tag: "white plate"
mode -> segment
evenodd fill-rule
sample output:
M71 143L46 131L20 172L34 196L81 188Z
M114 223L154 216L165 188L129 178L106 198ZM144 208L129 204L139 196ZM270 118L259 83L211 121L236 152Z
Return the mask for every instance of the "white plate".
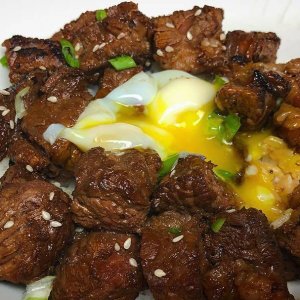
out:
M192 0L165 0L139 0L138 2L141 11L148 15L156 15L167 14L178 9L188 9L195 5L202 6L206 4L218 7L222 7L225 11L225 20L223 23L225 31L234 29L268 31L274 31L279 35L282 41L278 55L278 60L282 62L286 61L292 58L300 57L300 19L299 15L300 7L300 1L294 0L283 0L279 1L271 0L254 0L250 1L230 0L225 1L219 0L212 1ZM10 37L15 34L19 34L24 36L45 38L50 36L69 21L78 17L82 11L104 8L121 2L117 0L90 0L86 1L80 0L53 0L49 1L33 0L1 0L0 37L0 41ZM21 300L23 288L7 284L0 283L0 300ZM4 88L9 85L7 72L4 68L0 67L0 88ZM300 299L300 283L293 283L290 287L297 299ZM1 57L5 51L2 47L0 53Z

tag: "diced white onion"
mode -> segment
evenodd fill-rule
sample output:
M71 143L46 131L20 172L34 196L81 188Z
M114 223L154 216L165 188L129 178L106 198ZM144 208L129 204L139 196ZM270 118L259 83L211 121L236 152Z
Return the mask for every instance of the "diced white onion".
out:
M26 87L23 89L18 93L17 94L15 98L15 106L16 114L15 121L19 120L17 119L21 119L25 116L26 112L25 106L23 101L23 97L28 93L30 88L28 87Z
M65 128L66 127L60 124L51 124L44 133L43 135L44 139L52 145L53 145L58 138L60 134Z

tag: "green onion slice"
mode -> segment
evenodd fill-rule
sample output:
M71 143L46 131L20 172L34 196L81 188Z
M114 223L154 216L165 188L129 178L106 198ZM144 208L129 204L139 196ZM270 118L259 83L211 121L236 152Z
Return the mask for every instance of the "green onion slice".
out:
M180 235L182 231L183 230L179 227L170 227L169 229L169 233L176 235Z
M120 56L109 60L109 63L118 71L119 71L131 68L136 67L136 64L134 60L131 56Z
M53 276L47 276L39 280L29 284L26 287L26 291L23 300L47 300L49 297L52 288L52 284L55 277Z
M226 81L223 77L216 75L214 79L213 83L217 91L221 89L228 81Z
M233 114L230 114L226 116L223 123L223 136L222 138L224 143L230 143L238 131L241 125L240 119L237 115Z
M107 16L107 14L105 10L101 9L102 10L97 10L96 13L96 20L99 21L103 21Z
M4 67L8 67L8 64L7 57L4 55L0 60L1 65Z
M66 61L68 65L74 68L78 68L80 64L79 65L79 61L75 56L75 50L73 46L68 40L62 39L60 42L62 48L62 52Z
M170 173L173 167L177 162L179 157L179 154L177 153L170 156L165 160L163 162L162 167L159 172L159 178L161 178Z
M224 224L226 220L225 218L218 218L211 226L211 228L214 233L218 233L220 231Z
M234 180L235 176L235 174L225 170L217 168L214 168L213 171L216 176L223 181L227 182L228 181Z

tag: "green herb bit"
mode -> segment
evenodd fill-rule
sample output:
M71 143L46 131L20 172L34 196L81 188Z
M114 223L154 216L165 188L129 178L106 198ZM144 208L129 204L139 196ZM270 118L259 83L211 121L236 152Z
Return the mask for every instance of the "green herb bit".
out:
M7 57L4 55L0 60L1 65L4 67L8 67L8 64Z
M217 168L214 168L213 171L216 176L223 181L227 182L228 181L234 180L235 176L235 174L225 170Z
M241 125L240 119L237 115L233 114L230 114L226 116L223 123L222 141L225 143L230 143L238 131Z
M96 20L99 21L103 21L107 16L107 14L105 10L101 9L102 10L97 10L96 13Z
M211 226L211 228L214 233L218 233L220 231L224 224L226 220L225 218L220 218L216 220Z
M118 71L119 71L131 68L136 67L136 64L134 60L131 56L120 56L109 60L109 63Z
M220 76L216 75L214 80L213 83L217 91L221 89L227 82L225 79Z
M60 42L62 48L62 52L66 61L68 65L74 68L78 68L80 64L79 65L79 61L75 56L75 50L73 46L68 40L62 39Z
M170 227L169 229L169 233L176 235L180 235L182 231L183 230L179 227Z
M163 162L162 167L159 172L159 178L161 178L170 173L174 165L175 165L178 160L179 156L179 154L178 153L170 156L166 159Z

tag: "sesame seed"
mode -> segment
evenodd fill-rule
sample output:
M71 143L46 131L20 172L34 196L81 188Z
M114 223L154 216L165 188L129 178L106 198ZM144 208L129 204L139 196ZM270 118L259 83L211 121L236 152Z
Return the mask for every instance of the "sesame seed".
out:
M99 49L99 45L98 44L94 46L92 51L95 52Z
M249 153L245 159L245 161L250 162L252 159L252 155L250 154Z
M114 247L115 251L120 251L120 245L117 243L115 243Z
M223 41L225 40L226 36L224 33L221 33L220 36L220 40Z
M46 69L46 67L44 66L40 66L39 69L45 71Z
M11 120L9 121L10 127L12 130L13 130L15 126L15 124L13 120Z
M198 16L202 13L202 9L199 9L195 12L194 16Z
M82 227L76 227L75 230L75 232L80 233L84 231L84 228Z
M30 172L33 172L33 170L32 166L28 165L26 165L26 170Z
M43 210L42 213L42 218L47 221L49 221L51 218L51 216L49 212Z
M80 43L76 43L75 47L74 48L74 49L77 53L81 48L82 45Z
M130 248L131 244L131 238L128 238L124 243L124 249L128 250Z
M3 228L5 229L9 229L10 228L14 225L14 221L11 220L5 223Z
M236 209L229 209L225 211L228 213L232 213L236 211Z
M8 96L9 94L10 96L10 92L6 91L7 90L0 89L0 94Z
M101 49L105 47L106 45L106 43L102 43L99 45L99 49Z
M187 38L188 40L192 40L193 38L193 36L189 30L187 33Z
M138 266L137 262L134 258L130 258L129 260L129 264L134 267L137 267Z
M6 116L10 111L11 110L7 109L2 112L2 116Z
M51 96L47 98L47 101L54 103L56 103L58 101L57 98L58 97L52 96Z
M245 174L249 176L252 176L257 174L258 172L258 170L256 166L255 165L251 165L247 167L245 171Z
M57 227L61 227L62 225L63 224L57 221L51 221L50 224L50 226L56 228Z
M0 106L0 111L3 111L7 109L5 106Z
M50 192L49 196L49 200L52 201L54 197L55 193L54 192Z
M125 37L125 33L120 33L117 37L117 39L121 39Z
M166 27L171 28L175 28L174 24L171 22L167 22L166 25Z
M226 46L223 45L222 48L222 50L226 51L225 50L227 49Z
M12 51L16 52L21 50L22 49L21 46L16 46Z
M183 239L184 236L182 235L180 235L178 236L174 238L173 238L172 242L176 243Z
M207 38L205 38L201 41L201 45L205 47L209 46L210 44Z
M79 57L78 53L77 55L76 53L75 58L78 59Z
M170 46L167 46L165 49L166 52L170 52L169 53L174 51L174 48Z
M209 43L210 41L210 46L213 47L218 47L219 45L219 41L215 39L210 39Z
M146 68L147 67L150 67L151 65L151 61L147 60L145 63Z
M163 57L164 55L163 51L160 49L159 48L156 52L157 55Z
M166 276L166 274L163 270L159 269L156 269L154 272L154 274L155 276L160 278Z

